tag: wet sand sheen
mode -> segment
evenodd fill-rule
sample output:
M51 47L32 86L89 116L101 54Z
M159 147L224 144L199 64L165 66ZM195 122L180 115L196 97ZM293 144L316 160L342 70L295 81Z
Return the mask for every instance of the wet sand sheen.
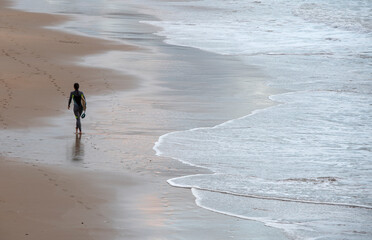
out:
M1 22L2 26L0 34L1 40L1 74L0 81L2 92L2 114L0 120L3 128L8 128L30 126L30 124L38 124L41 117L61 114L61 109L65 108L70 89L74 82L80 82L91 94L108 92L108 86L119 89L130 89L136 85L134 79L105 70L79 66L73 63L83 56L90 54L95 54L109 50L132 51L138 48L131 46L126 46L122 44L80 36L68 34L43 28L45 25L58 24L68 19L68 17L43 14L21 12L3 7L10 4L2 0L1 5ZM101 78L111 79L105 82Z
M189 73L199 72L205 88L213 80L216 84L211 92L224 85L209 76L224 74L218 67L231 63L230 74L236 74L243 68L230 59L226 60L197 50L166 45L159 39L153 39L168 57L163 58L155 53L136 61L161 63L162 69L167 66L169 71L160 71L157 66L144 74L156 74L165 79L162 83L146 83L161 87L155 91L141 86L145 80L106 69L84 67L70 64L81 56L113 50L127 52L132 57L143 56L143 51L136 47L48 30L39 27L62 22L63 18L45 14L27 13L4 8L6 2L2 0L1 13L1 49L1 84L5 86L0 88L8 96L1 101L2 144L0 162L0 175L1 185L0 206L1 216L0 235L10 239L67 239L150 239L154 238L171 239L225 239L231 236L236 239L250 238L285 239L280 232L257 223L241 220L207 211L196 206L192 194L187 190L172 188L166 182L168 178L204 171L164 158L155 157L152 146L159 136L167 132L196 126L209 125L244 114L257 106L244 102L236 109L231 109L231 102L226 103L216 95L196 96L194 89L201 86L186 87L191 74L184 76L178 72L181 66L189 66ZM72 85L76 81L80 82L84 92L94 103L84 126L88 133L77 140L64 121L73 115L67 111L67 97ZM264 94L250 95L251 99L259 99L262 106L270 105ZM64 144L73 149L73 160L67 163L60 160L68 158ZM108 162L115 170L100 170ZM21 156L23 159L10 159L9 155ZM128 62L128 67L141 71L133 65ZM111 107L113 99L118 105ZM127 90L122 96L119 90ZM28 152L36 153L31 157ZM59 116L59 123L54 116Z

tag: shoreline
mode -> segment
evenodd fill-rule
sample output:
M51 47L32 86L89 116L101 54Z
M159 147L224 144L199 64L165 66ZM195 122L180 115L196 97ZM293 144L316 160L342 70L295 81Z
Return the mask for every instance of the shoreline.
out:
M280 231L252 221L245 221L211 212L196 206L194 197L189 190L174 188L165 183L167 179L206 171L185 165L172 159L155 156L152 149L153 144L159 136L170 131L210 125L249 110L247 102L236 111L231 109L228 113L222 113L224 109L229 109L228 104L219 99L213 109L207 104L196 107L188 102L193 93L183 88L182 78L177 78L177 72L167 72L164 82L154 81L149 86L157 86L157 94L150 91L152 95L148 96L149 87L137 87L145 83L132 74L128 76L126 84L122 84L123 75L113 72L109 69L98 69L76 66L72 64L63 65L63 69L56 67L49 71L61 74L71 69L83 79L84 87L91 97L93 106L86 124L87 133L80 139L75 139L63 123L72 113L56 109L66 109L67 100L63 93L54 101L47 103L55 106L50 109L47 105L37 106L41 109L49 109L45 116L40 116L40 112L25 112L26 106L19 105L21 109L12 113L16 117L7 117L4 128L10 147L10 154L1 153L0 164L9 168L14 175L8 177L4 184L15 179L26 180L18 171L36 168L42 169L48 176L36 174L29 176L50 187L43 187L43 191L59 194L58 189L50 179L65 179L70 176L73 180L64 189L74 192L75 199L83 198L87 201L75 200L69 195L60 195L63 203L59 207L68 212L83 205L79 201L92 205L86 215L79 212L64 216L64 220L94 214L93 219L98 221L100 212L104 211L109 222L99 222L83 229L79 226L63 225L48 233L53 234L68 229L69 234L82 234L80 239L142 239L152 237L168 237L180 239L217 239L222 236L230 236L233 228L233 234L238 240L247 237L262 239L263 234L268 240L275 236L278 239L286 239ZM223 58L197 50L166 45L159 39L155 40L159 48L166 46L163 55L150 55L154 58L140 60L145 63L156 61L157 65L144 74L149 76L160 71L164 63L177 66L183 66L185 61L206 76L212 73L216 75L223 74L223 70L216 70L218 66L225 63ZM65 51L76 55L65 58L67 62L85 55L113 50L128 51L135 56L144 53L135 48L126 46L112 45L108 42L69 34L44 28L41 32L44 36L49 35L55 40L62 36L72 42L51 44L50 48L66 45ZM58 204L47 196L37 200L42 206L30 205L27 209L31 211L3 225L0 233L13 233L20 230L17 221L24 216L29 219L44 211L42 201ZM67 81L62 77L55 77L56 88L52 82L48 88L54 88L52 96L59 89L70 89L74 80ZM59 59L67 56L54 52L41 56L47 63L60 64L60 59L55 63L56 55ZM9 213L18 208L17 200L12 206L9 199L5 204L1 204L0 209ZM32 18L48 15L10 10L10 14L21 13ZM21 155L36 152L28 158L14 161L11 157L14 153ZM65 153L67 148L82 158L77 161L65 160L72 157ZM76 45L82 46L83 42L92 46L76 54ZM216 59L209 63L204 63L198 69L197 64L212 56ZM235 62L231 62L232 71L243 71L243 66L236 66ZM116 170L101 170L101 166L107 163ZM42 225L36 221L33 227L43 229ZM48 239L48 235L40 235L35 239ZM34 102L29 102L31 107L41 100L36 98ZM103 75L112 82L101 82ZM75 188L76 184L86 190L82 192ZM22 116L30 116L30 121L25 122ZM30 96L41 89L31 89ZM15 124L9 119L20 118ZM55 121L55 116L62 116L61 120ZM33 143L33 139L39 139L37 146ZM72 44L77 38L81 44ZM15 142L20 142L19 147L13 146ZM202 102L203 98L197 98L196 102ZM23 186L8 191L23 189ZM134 68L136 72L140 72L141 68ZM178 79L176 83L167 80ZM30 191L31 196L35 196L35 192ZM107 87L103 92L100 87ZM56 177L49 179L49 174ZM25 71L24 75L33 73ZM269 100L261 105L269 104ZM36 125L42 127L35 130ZM22 196L14 196L18 200ZM211 97L218 99L216 94ZM8 73L6 79L11 78ZM217 82L217 86L224 84ZM15 134L14 129L20 132Z

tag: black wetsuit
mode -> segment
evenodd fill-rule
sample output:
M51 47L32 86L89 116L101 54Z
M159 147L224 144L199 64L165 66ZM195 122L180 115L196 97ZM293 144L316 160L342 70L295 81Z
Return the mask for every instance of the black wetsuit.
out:
M76 91L71 92L68 104L69 107L73 98L74 102L74 109L73 107L75 118L76 116L76 128L78 128L81 132L81 124L80 117L83 111L82 101L82 98L86 99L83 93L83 92L74 90Z

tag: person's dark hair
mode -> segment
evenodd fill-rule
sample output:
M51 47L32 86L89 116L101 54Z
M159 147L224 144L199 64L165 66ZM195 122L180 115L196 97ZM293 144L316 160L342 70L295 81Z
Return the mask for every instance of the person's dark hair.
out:
M79 88L79 84L77 83L74 84L74 89L77 91Z

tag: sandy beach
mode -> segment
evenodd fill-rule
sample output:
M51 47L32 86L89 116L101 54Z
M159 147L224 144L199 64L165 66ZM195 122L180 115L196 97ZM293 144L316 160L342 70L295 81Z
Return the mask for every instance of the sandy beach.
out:
M10 4L2 0L1 21L2 26L1 37L2 41L1 46L1 74L2 110L7 112L1 115L1 121L4 128L29 126L36 123L41 124L33 119L58 114L65 105L65 100L69 95L68 89L76 80L82 83L89 82L86 87L93 93L103 93L107 88L102 81L102 76L110 77L110 84L117 89L134 87L135 83L128 76L123 84L124 76L120 76L120 84L115 85L119 78L113 73L108 71L89 68L78 67L72 63L76 62L76 57L111 50L117 50L130 51L136 48L132 46L116 45L112 42L99 41L81 36L76 36L43 28L45 26L60 23L67 18L60 16L20 12L8 9L4 9L4 5Z
M45 28L69 20L64 16L24 12L8 8L10 2L2 0L0 4L0 62L0 119L1 135L0 170L0 238L5 240L32 239L262 239L287 239L281 231L265 226L261 223L244 220L212 212L196 206L191 190L171 187L166 181L173 177L206 172L206 170L188 166L174 160L156 156L153 147L159 136L168 132L203 126L211 126L246 114L255 109L273 105L266 97L274 90L255 80L264 78L253 68L247 71L246 67L233 58L219 56L198 50L167 45L148 28L144 32L152 37L145 47L80 36ZM83 123L83 136L74 135L74 120L72 112L67 110L67 101L74 82L79 82L88 100L88 114ZM223 97L219 89L223 89L223 77L232 75L248 81L255 91L247 92L245 98L252 101L236 101ZM102 62L109 62L105 57L107 52L119 52L128 58L123 71L115 71L111 69L84 66L76 63L83 59L99 55ZM197 76L204 80L193 86L188 83L189 76ZM179 73L180 65L186 69Z

